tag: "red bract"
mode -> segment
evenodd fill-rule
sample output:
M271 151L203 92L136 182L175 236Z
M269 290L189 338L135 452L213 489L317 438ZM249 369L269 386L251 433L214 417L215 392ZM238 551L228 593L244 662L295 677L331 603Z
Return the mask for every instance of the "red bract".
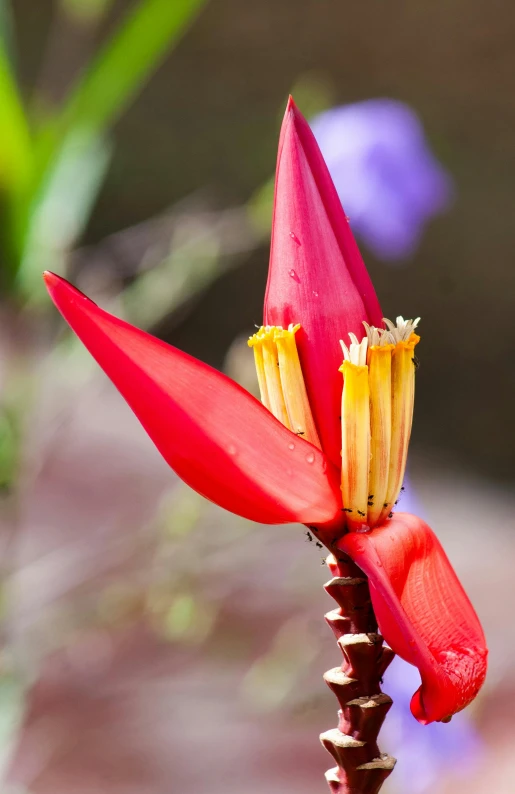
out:
M269 274L264 307L264 325L278 325L286 327L291 323L301 322L302 328L298 336L298 348L311 405L324 450L336 466L340 468L341 432L340 426L341 378L338 371L342 359L339 339L347 341L349 331L363 337L363 320L377 326L382 325L381 308L324 160L309 126L290 98L282 126L278 152L274 209Z
M399 656L419 669L423 683L411 700L412 714L423 724L445 719L466 706L477 694L485 679L487 653L485 637L477 616L440 543L430 527L418 517L405 513L396 513L390 521L368 533L349 533L338 544L368 576L374 609L382 635Z

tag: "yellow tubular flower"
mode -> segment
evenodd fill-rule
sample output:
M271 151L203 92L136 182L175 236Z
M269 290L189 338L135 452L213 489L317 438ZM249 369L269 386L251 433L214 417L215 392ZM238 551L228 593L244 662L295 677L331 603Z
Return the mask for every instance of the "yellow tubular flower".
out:
M264 329L262 327L259 332L255 334L249 339L248 344L253 350L258 382L260 391L261 401L268 410L271 410L265 371L264 365L263 348L263 342L261 334Z
M391 434L391 370L392 352L394 348L393 338L389 332L371 327L365 322L368 339L368 353L367 358L369 374L371 442L367 523L371 527L376 525L383 510L387 492L389 473Z
M399 317L395 326L388 320L384 319L396 343L392 355L392 425L388 485L383 508L380 517L380 521L384 520L392 509L399 495L404 477L413 416L415 380L415 359L414 348L421 338L413 332L418 323L419 319L412 322Z
M281 384L277 347L275 343L276 328L272 326L262 327L250 338L248 343L254 350L262 401L265 405L282 424L291 429ZM260 352L262 357L262 370L260 371ZM257 354L255 348L259 348Z
M345 361L340 369L344 376L342 399L342 464L341 481L342 499L349 529L358 530L367 524L367 513L370 454L370 397L368 371L366 363L367 341L366 336L360 344L354 335L350 333L351 343L348 349L341 341Z
M386 328L376 328L364 323L366 335L361 341L351 332L349 347L342 342L344 361L340 369L344 376L341 413L342 431L342 451L341 488L343 509L349 531L357 531L378 526L390 515L402 487L412 426L416 361L414 349L420 338L415 332L419 319L409 321L397 316L395 324L384 317ZM287 329L277 326L262 327L247 342L253 348L262 402L289 430L321 449L321 444L311 410L296 344L296 334L301 326L291 324Z
M295 334L300 329L300 324L294 325L290 324L288 330L276 326L274 338L277 348L281 385L291 430L320 449L321 445L311 411L295 340Z

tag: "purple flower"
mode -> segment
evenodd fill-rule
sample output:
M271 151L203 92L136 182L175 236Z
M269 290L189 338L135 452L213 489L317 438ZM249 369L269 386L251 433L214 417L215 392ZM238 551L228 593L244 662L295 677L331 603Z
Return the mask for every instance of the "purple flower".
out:
M398 759L397 774L397 783L399 794L428 794L433 791L446 772L462 778L475 774L481 760L483 749L481 740L467 712L457 713L449 724L435 722L425 726L413 720L409 706L413 691L420 685L420 676L416 668L396 657L385 675L384 691L393 698L393 705L383 729L391 753ZM401 511L423 514L416 492L406 476L397 509Z
M397 657L385 675L385 690L393 699L393 705L383 730L390 752L399 759L396 771L399 794L428 794L435 791L436 785L448 772L457 777L470 778L477 771L482 755L482 744L467 714L463 712L453 716L451 723L445 724L436 722L425 726L416 722L410 713L409 704L412 693L421 683L417 669Z
M390 99L373 99L345 106L337 107L322 113L312 120L311 125L353 228L378 258L388 261L407 258L415 251L427 220L449 207L453 194L453 181L430 151L421 123L417 116L406 104Z

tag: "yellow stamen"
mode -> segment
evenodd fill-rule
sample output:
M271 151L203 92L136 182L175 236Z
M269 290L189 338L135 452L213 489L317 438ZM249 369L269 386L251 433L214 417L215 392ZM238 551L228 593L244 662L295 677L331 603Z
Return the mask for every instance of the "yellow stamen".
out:
M346 512L349 529L356 530L367 524L368 485L370 457L370 397L368 373L366 362L367 337L360 344L355 336L351 335L352 344L348 348L341 342L345 358L340 370L344 376L342 399L342 467L341 484L343 504Z
M370 416L371 438L368 507L368 525L372 527L376 524L383 510L387 492L389 472L391 434L391 368L393 344L389 343L389 335L382 335L379 343L369 347L368 358L370 398Z
M259 332L255 334L248 340L248 344L253 350L258 382L260 391L261 401L268 410L271 410L264 365L263 349L263 342L262 333L264 329L262 327Z
M305 385L296 344L295 335L301 326L291 324L287 330L276 326L274 338L277 348L280 377L283 395L291 430L320 449L321 445L313 418Z
M271 411L277 419L289 429L291 429L283 393L279 369L279 365L277 347L275 343L275 334L276 330L275 326L268 326L260 330L262 342L263 360L269 402Z
M418 322L406 325L407 321L401 321L405 324L404 328L399 328L399 321L403 318L397 318L397 329L393 329L393 324L387 323L396 342L392 355L392 423L388 485L380 520L384 520L394 505L399 495L404 477L413 416L415 380L415 361L414 348L421 338L412 331Z

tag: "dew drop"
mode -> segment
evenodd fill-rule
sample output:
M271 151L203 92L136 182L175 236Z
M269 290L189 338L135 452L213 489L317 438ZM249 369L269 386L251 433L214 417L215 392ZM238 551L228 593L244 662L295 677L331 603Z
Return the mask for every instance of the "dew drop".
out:
M296 236L294 232L290 231L289 235L294 242L298 245L301 246L301 243L297 236Z
M235 456L237 453L237 447L231 444L228 448L228 452L231 456Z
M315 456L314 453L308 453L306 456L306 460L309 464L313 464L315 460Z
M294 269L290 269L288 272L290 277L296 281L298 283L300 283L300 281L299 277Z
M291 443L289 443L288 447L290 450L294 450L295 449L295 445L292 441Z

